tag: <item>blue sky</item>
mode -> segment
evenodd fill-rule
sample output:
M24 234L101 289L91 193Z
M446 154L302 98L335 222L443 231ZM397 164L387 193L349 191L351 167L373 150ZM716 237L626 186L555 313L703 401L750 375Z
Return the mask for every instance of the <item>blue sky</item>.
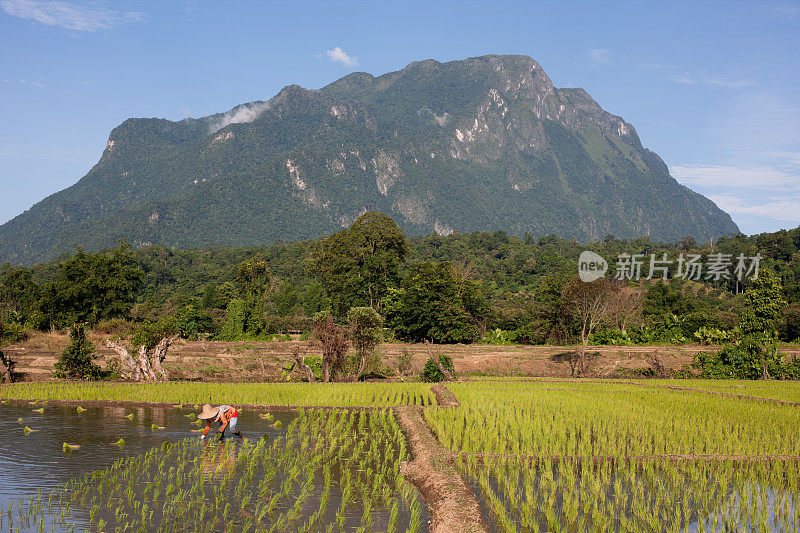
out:
M522 53L536 58L558 87L583 87L607 110L635 125L644 145L660 154L680 182L712 198L749 234L800 226L800 2L719 3L639 2L621 3L511 2L316 2L193 2L0 0L0 223L15 217L40 199L77 181L98 161L111 129L128 117L163 117L176 120L224 111L240 103L268 99L289 83L316 89L356 69L378 74L401 68L411 61L431 58L443 61L491 53Z

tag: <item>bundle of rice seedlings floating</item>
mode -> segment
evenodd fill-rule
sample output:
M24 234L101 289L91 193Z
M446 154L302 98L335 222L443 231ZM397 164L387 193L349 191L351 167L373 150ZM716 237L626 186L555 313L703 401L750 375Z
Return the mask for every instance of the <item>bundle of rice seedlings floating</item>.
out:
M125 441L124 438L120 438L115 442L111 443L111 445L117 446L121 446L125 445Z
M23 429L24 434L27 435L31 433L39 431L39 430L29 428L28 426L25 426Z
M155 431L156 430L161 430L166 428L163 426L159 426L158 424L154 423L151 425L151 429Z
M272 420L273 416L273 415L269 413L266 413L262 414L260 412L258 416L262 419L267 420Z
M132 420L134 419L134 415L135 414L131 413L127 415L125 415L125 418L129 418L127 419Z
M40 414L43 414L44 412L44 408L39 408L41 409L36 409L32 411L38 413Z
M65 453L71 453L71 452L79 449L81 445L74 444L70 444L66 442L64 442L62 448Z
M23 422L23 418L19 417L21 418L18 418L17 423L22 424Z
M76 406L78 407L76 409L77 413L82 413L88 410L80 406Z

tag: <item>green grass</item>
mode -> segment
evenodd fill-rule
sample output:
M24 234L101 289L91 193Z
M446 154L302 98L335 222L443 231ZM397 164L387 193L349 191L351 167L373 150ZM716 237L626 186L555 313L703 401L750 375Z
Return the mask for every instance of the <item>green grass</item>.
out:
M159 402L174 404L223 403L238 405L336 406L349 407L361 406L376 407L389 407L403 405L432 405L436 403L430 385L418 383L257 383L209 383L177 382L146 384L53 382L49 383L19 383L0 387L0 399L70 400L85 401L103 400L120 401Z

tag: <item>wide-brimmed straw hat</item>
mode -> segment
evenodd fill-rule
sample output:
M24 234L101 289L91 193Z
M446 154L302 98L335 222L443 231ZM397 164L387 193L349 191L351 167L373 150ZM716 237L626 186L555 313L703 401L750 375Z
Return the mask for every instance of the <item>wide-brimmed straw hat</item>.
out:
M204 420L213 418L217 416L219 412L219 407L213 407L209 404L205 404L203 407L202 412L196 416L200 419Z

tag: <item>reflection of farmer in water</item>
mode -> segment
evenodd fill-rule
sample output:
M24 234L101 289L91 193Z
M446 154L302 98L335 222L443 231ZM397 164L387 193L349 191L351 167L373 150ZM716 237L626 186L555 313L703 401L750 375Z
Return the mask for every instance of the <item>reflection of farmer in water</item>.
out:
M201 439L205 439L209 432L213 421L219 422L220 440L224 439L224 433L227 428L230 428L232 433L239 437L243 437L237 428L238 420L238 411L234 408L228 405L222 405L218 407L213 407L209 404L205 404L202 411L198 416L199 419L206 421L206 427L202 434Z
M218 474L224 474L232 471L235 465L238 453L238 446L223 444L219 446L206 446L203 459L203 470L205 474L213 475Z

